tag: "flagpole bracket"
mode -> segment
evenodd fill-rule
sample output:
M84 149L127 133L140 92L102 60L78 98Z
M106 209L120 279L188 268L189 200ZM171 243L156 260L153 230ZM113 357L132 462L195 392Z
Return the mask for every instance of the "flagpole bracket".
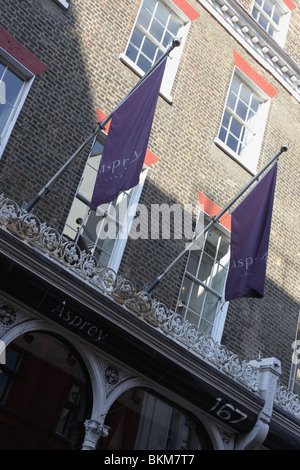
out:
M152 290L159 284L160 280L161 279L157 278L151 283L152 284L148 286L144 285L143 288L143 292L145 292L151 294Z
M181 44L181 38L177 37L176 37L174 38L173 38L172 42L172 46L175 47L179 47Z

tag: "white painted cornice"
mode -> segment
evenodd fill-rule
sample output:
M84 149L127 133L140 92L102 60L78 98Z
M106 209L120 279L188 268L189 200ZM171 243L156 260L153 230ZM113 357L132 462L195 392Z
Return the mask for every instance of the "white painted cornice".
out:
M274 78L300 103L300 67L296 62L268 33L264 31L252 17L239 3L234 0L197 0L253 57L258 63L274 76Z

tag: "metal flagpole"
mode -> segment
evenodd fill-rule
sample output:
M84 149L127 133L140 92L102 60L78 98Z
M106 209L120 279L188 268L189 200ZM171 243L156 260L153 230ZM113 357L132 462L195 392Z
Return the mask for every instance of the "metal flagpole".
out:
M175 47L179 47L181 43L181 38L174 38L169 46L165 52L151 68L143 76L125 97L104 120L98 124L96 128L90 135L75 152L60 169L49 181L32 200L28 203L23 202L22 206L22 210L30 212L43 196L45 196L56 182L71 164L77 157L89 144L98 134L102 130L112 117L116 111L143 82L158 66L169 54Z
M280 155L288 150L288 145L283 145L280 150L246 185L217 215L213 217L209 223L188 245L159 276L148 286L144 286L143 291L151 293L153 289L157 286L162 279L176 264L193 246L205 233L209 231L212 226L225 214L228 210L247 190L260 176Z

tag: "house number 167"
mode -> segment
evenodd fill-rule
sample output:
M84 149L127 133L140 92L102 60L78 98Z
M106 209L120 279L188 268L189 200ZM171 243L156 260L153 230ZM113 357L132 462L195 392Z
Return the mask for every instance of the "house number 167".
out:
M228 423L232 424L240 422L246 419L248 415L242 412L238 409L233 407L232 405L227 403L222 405L222 401L221 398L216 398L216 404L209 410L214 412L218 417L224 420L228 421Z

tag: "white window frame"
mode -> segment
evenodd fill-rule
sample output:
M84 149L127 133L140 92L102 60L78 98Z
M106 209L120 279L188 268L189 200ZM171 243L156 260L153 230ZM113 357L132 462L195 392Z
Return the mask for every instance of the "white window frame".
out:
M161 96L169 102L172 103L172 98L171 93L184 46L189 30L191 24L191 20L175 5L169 0L158 0L164 4L183 22L178 35L181 39L181 44L179 47L175 47L171 52L167 60L165 72L162 81L160 92ZM141 77L144 75L144 71L133 62L125 53L120 53L119 59L128 66ZM142 7L143 1L141 1L140 8L129 38L125 51L126 51L132 35L134 31L138 17Z
M55 0L53 1L64 10L66 11L69 7L70 6L68 1L64 0Z
M140 175L139 183L133 188L130 197L130 202L127 209L127 217L126 222L121 225L117 223L119 228L110 257L107 267L111 268L117 273L119 269L130 231L131 226L135 216L135 209L139 201L149 168L145 165L144 165ZM83 177L89 163L89 157L88 157L76 192L63 230L63 235L67 229L68 231L68 219L76 202L77 198L82 201L81 197L77 196L79 192ZM97 140L103 145L107 136L103 131L98 136ZM101 213L101 208L96 209ZM96 138L92 147L93 148L96 141ZM107 217L112 219L108 213Z
M230 231L220 224L216 224L205 234L209 237L209 233L217 230L227 237L228 237L228 241L227 266L227 272L224 277L224 281L222 294L217 295L219 298L217 305L212 331L208 334L217 342L221 341L228 308L229 302L225 302L225 289L228 272L230 257L230 241L231 235ZM188 255L185 270L183 277L180 291L176 307L176 313L181 314L180 308L182 305L182 296L185 278L187 277L193 281L192 275L186 274L189 261L190 257L194 250L191 250ZM198 279L197 284L201 285L208 293L212 291L210 286L206 286ZM210 222L211 218L208 214L204 213L204 215L206 222ZM214 261L214 271L217 265ZM186 306L188 310L188 303ZM203 307L202 312L203 314Z
M0 160L2 156L8 141L24 104L33 82L35 77L35 75L26 68L10 55L4 49L0 48L0 58L2 62L8 66L13 73L15 71L24 81L24 83L14 107L13 111L10 115L5 127L3 135L0 139Z
M237 67L235 65L229 87L218 133L218 136L220 135L221 126L226 109L231 88L234 77L236 76L250 88L257 97L261 100L261 104L254 121L253 125L253 129L255 133L255 136L252 141L248 144L241 156L239 155L228 146L218 137L214 139L215 144L221 148L227 154L231 157L252 174L257 173L257 166L264 134L270 105L271 101L270 97L266 94L252 81Z
M251 14L256 22L278 43L282 47L284 47L287 35L291 15L291 11L285 3L281 0L268 0L279 10L280 14L280 18L278 26L272 21L271 17L264 11L262 7L257 4L257 0L254 0L252 7ZM256 18L253 15L253 11L255 7L259 12L274 29L276 31L274 36L271 36L269 32L266 31L264 27L260 25Z

